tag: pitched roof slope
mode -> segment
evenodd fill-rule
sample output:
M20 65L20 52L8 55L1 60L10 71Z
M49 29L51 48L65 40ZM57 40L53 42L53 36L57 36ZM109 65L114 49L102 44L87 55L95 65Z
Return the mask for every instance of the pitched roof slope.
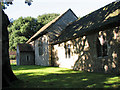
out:
M25 51L30 52L34 51L31 45L29 44L20 44L19 42L18 46L20 51L22 51L27 52Z
M81 36L89 34L95 32L106 29L112 27L120 25L120 1L118 2L114 2L107 5L106 6L99 9L79 19L70 24L69 23L69 27L68 25L65 30L63 30L61 34L58 38L57 41L52 42L52 44L55 44L70 40Z
M40 30L31 37L26 43L29 43L37 38L41 35L43 35L49 32L46 30L49 28L57 21L64 15L69 11L70 11L75 15L73 16L77 17L70 8L69 10L68 10L64 13L61 15L57 17L53 20L47 24L43 26Z

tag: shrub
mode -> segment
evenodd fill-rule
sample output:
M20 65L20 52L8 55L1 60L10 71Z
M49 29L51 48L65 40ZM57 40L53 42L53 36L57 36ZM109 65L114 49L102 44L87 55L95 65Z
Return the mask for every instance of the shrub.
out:
M12 60L16 59L16 55L10 55L10 60Z

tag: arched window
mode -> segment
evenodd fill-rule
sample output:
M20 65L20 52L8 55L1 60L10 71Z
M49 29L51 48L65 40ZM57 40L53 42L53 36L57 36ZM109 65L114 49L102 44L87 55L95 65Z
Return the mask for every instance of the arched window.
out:
M71 47L69 43L68 45L68 56L70 59L71 56L71 52L70 54L71 48L70 50Z
M39 50L38 48L39 51L39 55L43 55L43 44L42 40L39 40L38 45Z
M102 47L98 38L97 38L96 42L97 52L97 57L99 57L103 54L102 53L101 47Z
M101 57L108 56L108 46L107 42L104 37L103 35L100 35L99 39L98 37L96 42L97 52L97 57Z
M65 54L66 58L70 58L71 56L71 45L70 44L66 45L66 42L64 47L65 49Z

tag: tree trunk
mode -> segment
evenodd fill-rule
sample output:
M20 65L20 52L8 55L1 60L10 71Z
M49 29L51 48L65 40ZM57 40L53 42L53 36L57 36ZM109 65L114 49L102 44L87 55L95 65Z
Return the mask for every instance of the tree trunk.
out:
M10 64L9 53L9 36L8 32L7 27L10 23L8 18L6 14L5 15L4 11L2 11L2 88L10 86L11 82L17 80L18 80L12 71Z

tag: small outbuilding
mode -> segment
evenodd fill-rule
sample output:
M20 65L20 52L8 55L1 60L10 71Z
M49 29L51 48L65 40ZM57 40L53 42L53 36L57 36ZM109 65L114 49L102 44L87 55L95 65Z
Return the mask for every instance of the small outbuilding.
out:
M16 54L17 65L34 65L35 63L34 56L34 52L33 47L29 44L18 44L17 47L17 53L16 51L17 56Z
M76 70L92 72L112 73L116 74L120 74L120 30L120 1L118 2L114 2L107 5L81 18L70 24L63 30L61 34L56 41L55 41L51 43L52 47L52 60L55 66L70 68Z

